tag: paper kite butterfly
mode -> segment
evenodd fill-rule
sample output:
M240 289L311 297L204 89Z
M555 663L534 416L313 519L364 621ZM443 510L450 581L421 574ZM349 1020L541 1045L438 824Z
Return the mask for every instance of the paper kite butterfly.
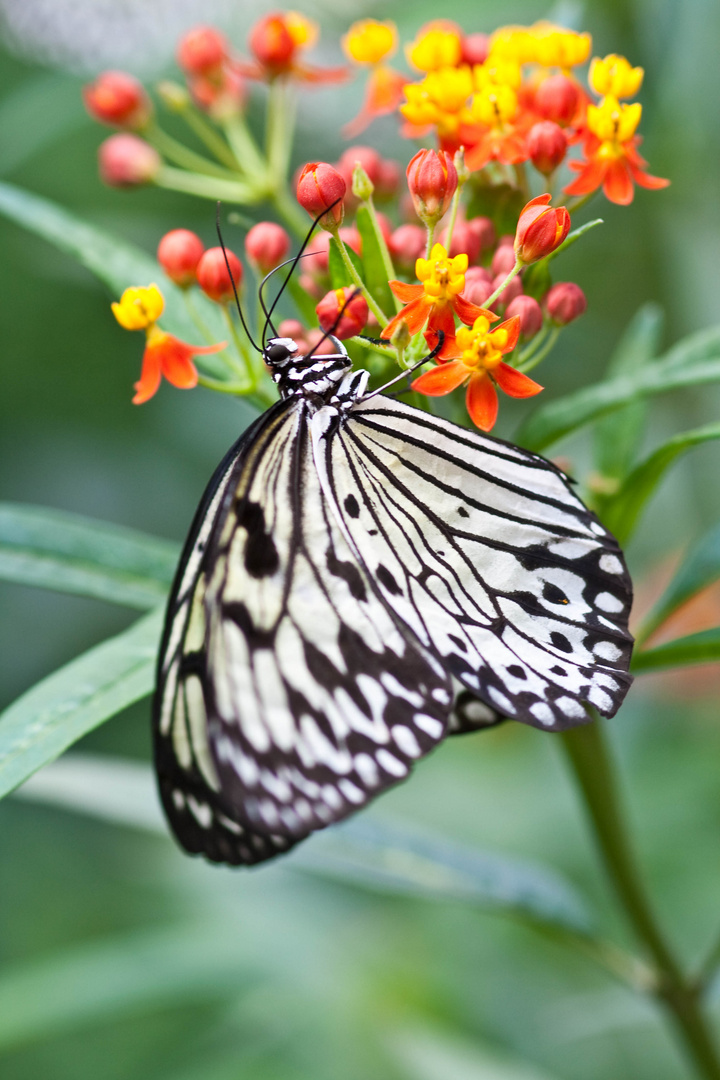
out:
M388 396L367 392L368 372L354 369L340 341L332 355L299 355L294 340L274 337L261 349L281 397L242 435L218 467L197 510L171 592L160 653L154 711L155 756L162 803L180 845L217 863L256 864L287 850L309 834L341 820L408 776L414 764L451 733L485 725L488 717L508 717L552 732L587 721L586 702L606 717L615 714L629 687L631 583L618 544L575 494L561 470L538 455L430 415Z

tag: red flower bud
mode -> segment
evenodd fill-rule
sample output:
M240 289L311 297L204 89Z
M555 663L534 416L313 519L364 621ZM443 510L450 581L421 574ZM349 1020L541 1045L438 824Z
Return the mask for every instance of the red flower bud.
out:
M492 306L492 310L495 311L499 308L505 307L522 294L522 283L519 276L515 276L506 286L498 298ZM507 273L501 273L493 278L491 285L493 293L507 278Z
M443 151L425 149L419 151L411 160L407 168L407 179L409 189L417 215L427 224L439 221L448 209L458 185L458 175L451 155Z
M182 288L192 285L196 279L196 269L204 251L204 245L198 236L190 230L184 229L175 229L164 235L159 244L157 252L158 261L165 272L172 281Z
M561 163L564 159L567 151L568 142L566 134L558 124L549 120L536 123L530 130L527 137L527 148L530 159L533 165L538 171L547 176L553 172Z
M177 63L188 76L205 76L216 73L229 58L230 52L227 40L221 32L210 26L198 26L191 30L181 38L177 51Z
M465 286L462 295L471 303L479 307L484 307L487 299L493 291L492 279L489 271L482 267L472 266L465 272Z
M361 332L368 320L368 306L365 298L352 287L346 287L328 292L316 307L316 313L322 330L342 340L355 336Z
M453 258L459 254L467 254L471 265L479 259L481 252L481 238L480 231L470 222L462 220L456 220L449 248L447 244L447 230L443 230L438 241L448 250L449 257Z
M493 256L491 264L491 270L494 277L500 275L507 276L513 268L516 261L514 251L512 246L506 244L498 247Z
M576 82L568 76L563 74L557 74L549 77L540 84L535 93L535 108L540 115L561 125L566 126L573 122L582 99L582 91Z
M388 246L393 259L404 269L413 269L417 259L425 255L426 247L426 230L422 226L414 224L403 224L392 232Z
M504 314L505 320L519 315L520 321L520 334L523 339L528 340L535 336L543 326L543 313L539 303L532 297L524 295L518 295L508 303Z
M314 218L324 211L328 211L320 221L322 227L332 230L343 221L344 211L342 200L346 193L347 185L340 173L327 163L312 162L305 165L301 172L297 185L297 198L300 205Z
M217 122L222 122L235 116L243 110L247 95L247 88L243 75L227 66L209 77L194 77L188 83L195 104Z
M570 282L559 282L552 286L544 298L544 305L550 319L558 326L565 326L584 313L587 307L587 302L584 292L577 284Z
M293 59L297 48L297 44L281 14L271 14L260 19L252 28L248 42L251 51L260 63L271 73L277 74L288 69Z
M214 247L204 252L198 264L196 275L199 286L208 297L218 303L227 303L234 299L233 289L222 248ZM239 259L233 252L226 250L227 258L236 288L239 288L242 279L243 269Z
M550 207L551 195L546 193L537 197L526 204L519 217L514 244L514 250L518 259L527 264L544 257L556 249L565 240L570 228L570 215L565 207Z
M496 241L496 233L494 225L491 219L486 217L473 218L466 222L468 228L475 234L480 245L480 255L492 248Z
M86 108L90 115L101 122L111 125L138 130L142 129L147 123L152 113L152 105L141 83L131 75L116 71L108 71L98 76L94 83L84 87L83 97Z
M335 167L345 181L349 190L351 188L354 169L358 162L365 171L374 187L378 185L381 175L383 162L381 156L375 149L365 146L354 146L345 150L341 156Z
M301 267L305 275L326 276L329 270L329 246L331 237L328 233L324 232L314 235L300 263Z
M119 133L105 140L99 147L98 154L100 176L104 183L114 187L129 187L138 186L152 181L161 167L161 159L157 151L141 138L128 133Z
M385 159L381 161L380 175L375 185L375 197L379 200L388 200L392 198L396 195L400 181L400 165L395 161Z
M472 33L462 38L461 45L461 54L460 63L472 66L484 63L487 58L489 51L489 37L482 33Z
M276 267L287 257L290 250L291 242L289 235L280 225L273 222L259 222L248 231L245 241L245 251L250 262L264 275Z

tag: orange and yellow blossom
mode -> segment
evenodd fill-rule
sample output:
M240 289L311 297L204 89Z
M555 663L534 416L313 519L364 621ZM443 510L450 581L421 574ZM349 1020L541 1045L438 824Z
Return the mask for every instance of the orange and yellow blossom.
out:
M646 163L637 150L640 139L635 133L642 114L642 107L639 103L621 104L615 96L607 95L598 106L588 105L587 118L588 133L584 147L585 161L569 163L580 175L564 189L566 194L581 196L589 194L601 186L606 197L616 204L627 205L633 201L635 183L647 189L659 189L668 186L669 180L652 176L645 171Z
M465 160L469 169L478 170L492 160L508 164L515 164L527 158L526 133L536 118L520 105L518 94L522 82L520 67L516 62L495 57L491 54L487 61L474 69L473 76L476 89L469 106L470 124L463 130L462 135L467 144Z
M421 28L415 40L404 47L409 64L418 70L426 73L443 68L458 66L462 52L462 33L455 23L445 20L438 20L427 24Z
M429 72L421 82L407 84L403 87L407 102L400 106L400 111L409 124L404 133L410 137L418 136L431 126L436 128L441 148L453 152L458 148L460 126L469 121L468 102L474 90L472 70L467 64L459 67L445 67Z
M192 361L193 356L214 353L226 348L226 342L209 346L192 346L164 331L156 324L164 309L164 299L156 284L145 287L133 287L125 289L119 302L111 303L112 311L119 324L127 330L146 330L146 345L143 357L141 376L135 387L134 405L144 403L156 393L163 375L173 386L184 389L193 388L198 383L198 373Z
M611 54L602 59L595 57L591 63L588 80L590 85L595 92L601 96L610 95L616 98L625 98L634 97L641 87L644 75L644 69L640 67L633 68L625 57L615 54Z
M557 67L566 72L572 67L584 63L589 57L592 42L590 34L574 32L543 20L530 27L516 26L501 27L491 36L490 55L512 60L520 64L533 63L546 67Z
M368 19L354 23L342 40L343 49L348 57L357 64L370 66L371 70L366 87L364 102L357 116L344 127L343 133L346 138L356 137L376 116L385 115L394 111L401 101L405 77L383 62L396 51L398 41L397 28L393 22Z
M237 69L246 76L271 82L278 78L290 77L302 82L318 84L343 81L349 76L346 68L324 68L306 63L300 59L300 54L315 43L320 33L316 23L295 11L271 13L259 19L251 29L248 42L255 59L253 63L240 63L236 65Z
M395 280L389 282L392 292L407 305L383 328L382 337L389 341L402 322L406 323L410 336L414 336L428 323L424 335L430 349L437 346L440 331L445 336L437 358L443 362L458 355L455 332L455 314L465 325L470 325L480 317L494 321L498 316L471 303L462 294L465 284L465 273L469 262L467 254L461 254L449 259L447 250L438 243L433 246L429 259L418 259L414 268L421 284L409 284Z
M414 390L430 396L444 395L467 383L466 401L468 412L475 425L485 431L490 431L495 423L498 411L497 386L510 396L520 398L534 396L544 388L502 360L503 356L513 351L518 341L520 330L520 317L516 315L491 331L488 317L479 316L470 328L462 327L457 330L457 346L461 352L458 359L439 365L415 379L411 385Z

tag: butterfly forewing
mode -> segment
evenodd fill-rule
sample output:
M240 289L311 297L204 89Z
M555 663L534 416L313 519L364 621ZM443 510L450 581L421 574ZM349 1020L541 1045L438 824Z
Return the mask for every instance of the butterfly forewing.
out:
M459 681L503 714L544 728L562 728L586 719L583 701L595 705L605 716L614 714L631 682L627 670L632 640L627 630L632 587L616 542L583 505L557 468L532 453L463 429L388 398L372 397L355 405L346 423L337 423L330 410L320 410L312 420L317 468L348 539L386 604Z

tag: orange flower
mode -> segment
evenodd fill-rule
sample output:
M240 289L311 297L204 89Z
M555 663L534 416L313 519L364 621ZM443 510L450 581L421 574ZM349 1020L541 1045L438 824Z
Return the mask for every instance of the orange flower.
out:
M349 74L346 68L322 68L300 62L297 55L313 44L318 36L318 29L315 23L296 12L272 13L260 19L250 31L249 46L256 59L256 63L238 65L238 69L246 76L272 82L279 77L290 76L300 81L318 84L344 81Z
M472 328L461 327L457 333L457 346L462 352L458 359L435 367L413 381L411 388L429 396L442 396L467 383L466 403L470 417L481 430L490 431L495 423L498 411L496 385L511 397L522 398L534 396L544 388L502 360L503 355L510 353L516 346L520 332L520 316L514 316L491 331L489 319L482 315L474 321Z
M589 194L601 186L606 197L616 204L629 205L634 196L634 183L649 189L660 189L669 185L669 180L650 175L645 170L646 163L637 150L641 138L635 134L643 110L640 104L620 104L616 97L607 95L598 106L590 105L587 111L588 133L584 148L586 161L570 163L570 167L579 172L578 177L564 189L566 194L581 196Z
M401 322L405 322L411 336L417 334L427 322L427 328L423 334L431 350L438 344L438 332L444 333L444 341L438 357L442 362L459 354L455 339L455 314L468 326L482 316L488 320L495 320L499 317L471 303L462 294L468 262L468 254L461 254L449 259L446 249L439 243L433 246L429 260L419 258L415 265L416 276L422 284L409 284L395 280L389 282L392 292L407 305L387 325L382 332L382 338L390 340Z
M134 404L144 403L152 397L158 389L163 375L173 386L184 389L193 388L198 383L198 373L192 361L193 356L214 353L226 348L225 342L209 346L192 346L161 330L157 322L164 308L164 298L155 284L146 288L136 287L125 289L120 301L111 305L113 313L120 325L129 330L146 330L146 347L144 352L140 379L135 384L136 393L132 400Z
M360 65L366 65L371 68L366 87L364 102L357 116L343 128L343 135L347 138L353 138L367 127L375 117L392 113L401 101L405 77L384 62L397 49L397 29L394 23L368 19L353 23L342 42L344 50L350 59Z

